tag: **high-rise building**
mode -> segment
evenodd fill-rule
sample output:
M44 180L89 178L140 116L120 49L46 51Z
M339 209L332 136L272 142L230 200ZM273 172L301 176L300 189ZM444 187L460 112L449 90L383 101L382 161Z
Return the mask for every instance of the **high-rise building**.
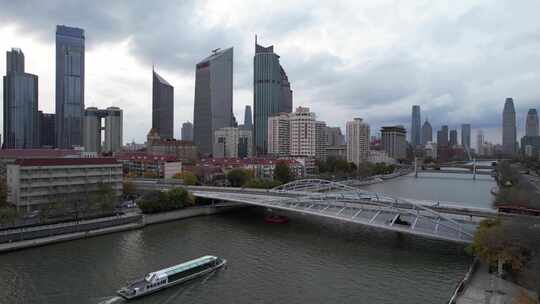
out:
M425 146L428 142L432 142L433 140L433 130L431 125L427 119L426 120L422 126L422 146Z
M253 128L252 117L252 113L251 106L247 105L245 106L244 119L244 128L251 129Z
M83 142L83 120L85 103L84 102L85 66L85 41L84 30L77 28L60 25L56 28L56 125L56 143L59 148L71 148L75 146L81 146Z
M237 157L241 158L245 158L253 156L253 138L252 133L253 135L252 129L243 129L239 128L238 135L238 155Z
M465 149L469 150L471 147L471 125L469 124L462 124L461 127L461 144L463 145Z
M449 146L452 147L458 145L458 141L457 130L450 130L449 137Z
M437 142L438 146L447 146L449 145L448 132L448 127L447 125L444 125L440 127L442 129L437 132Z
M407 147L406 136L406 129L402 126L389 126L381 128L381 140L383 148L387 155L392 158L397 160L406 158L406 151Z
M109 107L104 110L99 109L95 107L88 107L85 111L84 122L83 145L86 152L94 152L99 153L103 152L108 153L112 153L120 151L123 141L123 111L117 107ZM101 147L102 130L106 131L105 132L104 148ZM102 127L102 119L105 119L105 127Z
M420 106L418 105L413 105L412 108L411 130L411 145L414 147L419 146L421 143L421 121Z
M290 156L316 157L316 118L315 113L311 112L309 108L305 107L297 107L294 113L291 113L289 117L290 125Z
M159 135L162 139L170 139L174 138L174 87L171 85L162 77L156 72L152 70L153 79L152 84L152 128L156 130Z
M7 61L6 74L3 78L3 97L4 101L3 114L3 120L4 148L36 148L40 146L39 130L38 97L38 78L36 75L25 73L24 60L24 53L19 49L14 48L7 52Z
M40 147L46 147L50 148L55 147L56 136L55 135L55 114L49 113L44 113L41 111L39 111L40 131Z
M254 70L254 135L255 149L257 154L266 154L268 147L268 133L267 129L268 125L268 118L273 115L281 112L288 113L292 113L292 91L286 74L279 61L279 55L275 54L273 46L265 47L258 44L256 39L255 41Z
M320 160L325 160L327 156L326 149L328 146L328 140L326 130L326 122L322 121L315 121L315 144L316 146L315 157Z
M361 163L368 160L369 154L369 150L370 128L368 124L363 122L362 118L354 118L354 121L348 121L346 125L347 149L347 161L355 163L357 166Z
M529 109L527 114L526 121L526 128L525 136L539 136L539 120L537 112L537 110L532 108L533 109Z
M290 123L289 119L290 113L279 113L273 115L269 117L268 122L268 154L276 156L280 156L285 157L290 155Z
M344 136L341 131L340 127L326 127L326 131L325 129L327 141L327 146L330 147L340 146L345 144L345 140Z
M512 98L506 98L502 118L502 152L506 155L510 156L516 153L517 138L516 129L516 120L514 104Z
M189 141L193 141L193 124L189 121L182 124L181 133L181 139L184 140Z
M476 152L478 155L482 155L482 153L484 142L484 137L483 132L481 129L477 131L477 143L476 141L477 147Z
M123 112L120 108L116 107L109 107L106 109L107 115L105 118L105 139L104 152L111 153L117 152L121 149L123 142Z
M217 49L213 51L211 55L199 62L196 66L195 95L194 106L194 131L193 140L202 155L208 155L212 153L213 145L213 137L216 130L226 127L234 126L233 119L233 47L223 50Z

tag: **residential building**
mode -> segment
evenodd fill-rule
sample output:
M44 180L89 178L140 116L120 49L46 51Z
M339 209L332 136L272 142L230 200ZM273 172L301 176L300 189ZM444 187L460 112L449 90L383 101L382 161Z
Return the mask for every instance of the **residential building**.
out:
M447 125L443 125L439 131L437 133L437 142L438 146L447 146L449 145L449 141L448 136L449 136L448 131L448 127Z
M483 132L482 130L478 130L477 133L477 150L476 152L478 155L482 155L481 152L483 148L484 141L484 137Z
M152 70L153 79L152 82L152 128L156 130L159 135L162 139L174 139L174 87L170 84L153 69Z
M260 46L255 38L254 73L254 131L255 153L260 156L268 153L268 121L269 117L281 112L288 113L292 113L292 92L287 75L284 70L279 61L279 55L275 54L273 46L266 47Z
M431 157L432 159L436 159L438 158L437 151L437 144L433 142L427 142L424 149L425 153L426 158L427 157Z
M517 149L517 144L516 118L514 104L512 98L506 98L502 118L502 152L507 156L511 156L515 154Z
M347 160L347 145L342 145L338 146L328 146L326 149L326 155L327 159L334 158L332 159L341 160Z
M252 156L252 150L253 146L252 137L252 133L250 129L246 129L235 127L227 127L216 130L214 137L214 141L213 158L243 158Z
M412 108L411 130L411 145L415 148L420 145L421 145L421 121L420 106L418 105L413 105Z
M109 107L106 109L107 115L105 118L105 143L104 152L108 153L112 153L120 151L123 143L123 112L120 108L116 107Z
M363 122L362 118L354 118L354 121L348 121L346 125L347 147L347 161L355 163L357 166L361 163L368 160L369 150L370 128L368 124Z
M536 109L529 109L527 114L526 121L526 127L525 136L539 136L539 121L538 114Z
M295 178L301 178L305 176L306 172L304 159L300 158L246 158L242 159L238 158L210 158L208 159L201 159L200 163L194 166L184 166L184 171L190 171L199 176L199 174L209 174L209 177L202 177L203 180L208 181L212 180L212 176L217 176L216 171L222 172L218 175L224 176L226 172L236 168L241 168L253 172L254 177L264 179L273 179L275 168L278 163L285 163L289 168Z
M69 148L82 146L83 142L83 120L85 105L84 99L85 75L85 41L84 30L77 28L60 25L56 28L56 115L55 123L56 137L56 143L59 148Z
M194 111L194 131L193 140L202 155L211 155L213 147L213 136L216 130L226 127L230 127L234 126L233 112L233 48L229 48L224 50L217 49L213 51L211 55L196 64Z
M466 150L470 150L471 146L471 125L469 124L462 124L461 127L461 143Z
M3 129L4 139L3 148L36 148L40 146L40 124L38 110L38 78L36 75L25 73L24 60L24 54L20 49L15 48L7 52L6 69L6 74L3 78Z
M188 121L182 124L181 133L181 139L187 141L193 141L193 124L190 122Z
M406 159L406 150L407 146L406 137L406 129L402 126L387 126L381 128L381 132L382 146L388 157L398 160L399 159Z
M387 153L385 151L369 150L368 162L374 163L378 163L393 164L397 163L395 158L389 157Z
M522 136L521 141L522 153L529 157L533 157L538 158L538 156L540 152L540 136Z
M311 112L309 108L305 107L298 107L294 113L290 114L289 118L290 124L290 156L315 157L316 155L316 132L315 128L316 117L315 113Z
M433 141L433 130L431 125L427 119L426 120L422 126L422 145L424 146L429 142Z
M120 152L115 154L115 156L122 165L124 174L130 173L139 176L143 176L147 175L154 176L159 178L173 175L177 173L179 168L182 172L182 164L175 155L162 155L143 152Z
M454 146L458 145L458 141L457 130L451 130L449 134L449 145L450 147L454 147Z
M184 163L194 163L199 159L197 146L194 145L193 142L189 141L170 139L162 139L159 135L155 129L151 129L147 136L147 140L146 147L147 153L154 155L169 155L175 156L177 160L181 161Z
M268 137L268 154L273 156L286 157L290 155L290 128L289 113L277 113L279 114L274 114L268 118Z
M326 127L325 131L326 133L327 142L327 146L338 146L345 145L345 140L344 136L341 131L340 127Z
M326 153L326 149L328 146L328 140L326 130L326 123L322 121L315 121L315 158L319 160L325 160L327 156Z
M41 111L39 111L40 137L40 147L44 147L51 148L55 147L56 136L55 129L55 114L49 113L44 113Z
M114 158L36 158L34 159L17 159L14 164L7 165L8 202L17 207L23 207L29 210L33 209L38 205L54 203L60 200L67 202L79 201L99 191L101 184L110 185L117 197L122 194L122 165Z

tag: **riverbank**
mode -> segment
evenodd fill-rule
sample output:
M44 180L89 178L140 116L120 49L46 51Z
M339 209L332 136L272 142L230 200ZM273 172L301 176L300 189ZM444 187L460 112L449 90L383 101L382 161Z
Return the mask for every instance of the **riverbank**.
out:
M222 203L205 206L198 206L162 213L143 215L129 215L115 219L96 219L87 222L69 223L65 223L60 227L53 225L50 227L37 227L19 231L13 231L13 236L17 237L20 239L15 241L11 240L0 244L0 253L47 245L62 242L98 236L117 232L121 232L129 230L141 229L148 225L151 225L200 216L216 214L230 211L242 207L246 205L231 203ZM37 233L47 236L39 237L33 237L26 239L21 235L24 233ZM117 224L109 225L115 220ZM4 233L3 237L7 237L6 233Z

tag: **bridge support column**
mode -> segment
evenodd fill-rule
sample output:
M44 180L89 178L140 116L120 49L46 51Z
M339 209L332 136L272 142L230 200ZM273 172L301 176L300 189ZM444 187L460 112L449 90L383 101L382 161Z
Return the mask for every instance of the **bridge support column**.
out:
M415 156L414 161L414 168L415 178L419 177L418 176L418 170L417 159Z
M476 170L477 172L476 163L476 159L473 159L473 180L476 180Z

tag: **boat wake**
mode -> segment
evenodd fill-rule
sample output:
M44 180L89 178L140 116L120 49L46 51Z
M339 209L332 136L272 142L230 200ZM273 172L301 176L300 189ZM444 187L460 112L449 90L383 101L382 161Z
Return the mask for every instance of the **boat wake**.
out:
M101 301L97 303L100 304L111 304L120 303L124 303L125 301L124 299L118 296L114 296L112 297L108 297L101 299Z

